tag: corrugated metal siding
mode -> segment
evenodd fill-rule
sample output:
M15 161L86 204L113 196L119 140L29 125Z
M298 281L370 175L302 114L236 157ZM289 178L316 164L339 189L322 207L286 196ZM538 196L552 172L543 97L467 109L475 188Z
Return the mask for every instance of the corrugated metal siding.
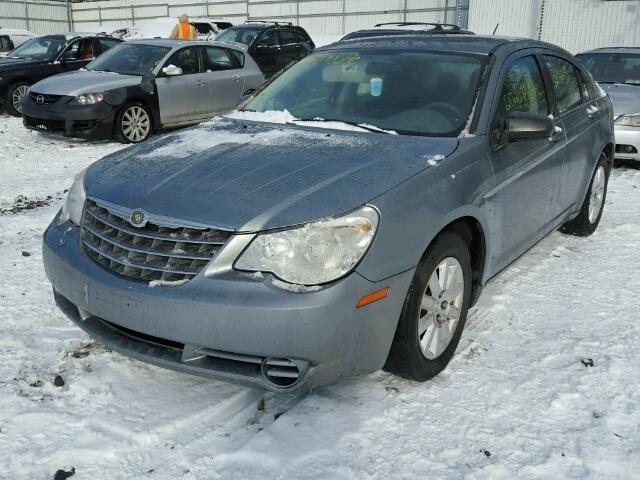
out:
M385 22L413 21L457 23L456 13L460 13L461 25L466 28L467 13L469 0L201 0L104 0L96 2L73 3L72 8L75 28L79 30L86 29L104 30L139 23L154 17L176 17L183 12L192 17L203 16L239 23L247 19L272 19L282 21L290 21L301 25L313 35L337 35Z
M66 4L61 2L38 1L10 0L0 0L0 26L7 28L27 29L35 33L57 33L69 31L68 14Z
M498 23L498 35L538 38L541 24L541 39L561 46L574 53L598 47L640 45L640 0L619 0L615 1L593 0L544 0L544 13L542 9L543 0L471 0L469 12L469 28L480 34L491 34Z

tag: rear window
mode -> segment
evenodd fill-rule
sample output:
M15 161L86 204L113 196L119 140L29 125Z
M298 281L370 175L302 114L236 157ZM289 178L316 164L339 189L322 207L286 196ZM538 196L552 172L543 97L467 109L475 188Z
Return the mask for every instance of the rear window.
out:
M616 83L636 85L640 85L640 54L622 53L594 53L578 55L578 57L583 63L597 82L604 83Z
M239 28L233 28L233 27L225 30L216 37L216 41L241 43L246 45L250 45L255 39L259 34L262 27L249 28L245 27Z

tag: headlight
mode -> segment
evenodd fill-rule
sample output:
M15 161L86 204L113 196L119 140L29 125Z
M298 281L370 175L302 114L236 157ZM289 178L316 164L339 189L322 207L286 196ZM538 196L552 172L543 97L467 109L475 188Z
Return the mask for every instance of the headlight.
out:
M101 102L104 98L102 93L94 93L90 94L81 94L76 96L77 102L83 105L90 104L95 104Z
M315 285L333 281L352 271L365 254L375 235L379 218L377 211L368 205L343 216L312 222L302 226L274 232L259 234L239 258L234 266L237 270L270 272L286 282L307 285Z
M80 225L83 208L86 197L84 186L84 179L85 169L75 177L75 178L73 183L68 192L61 214L59 221L61 223L67 220L69 220L76 225Z
M614 122L616 125L623 126L640 127L640 113L636 113L638 114L633 114L623 115L617 118Z

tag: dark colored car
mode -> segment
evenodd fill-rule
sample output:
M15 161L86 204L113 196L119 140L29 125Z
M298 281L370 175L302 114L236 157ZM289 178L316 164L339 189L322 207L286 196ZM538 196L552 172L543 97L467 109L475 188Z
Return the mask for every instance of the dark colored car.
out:
M250 21L240 25L233 26L225 30L216 37L216 41L224 42L241 43L248 46L248 52L256 62L267 78L282 70L291 63L299 60L315 49L315 44L307 32L301 27L290 23L272 22L254 22Z
M115 138L126 143L137 143L143 141L155 130L191 124L234 109L248 91L255 91L264 81L264 76L256 64L246 53L246 46L238 44L160 39L149 39L121 43L88 65L86 69L53 76L34 84L23 100L23 122L28 129L58 131L68 136L98 138Z
M400 22L398 23L381 23L376 25L371 29L365 29L352 32L343 37L340 41L369 37L396 35L418 34L437 35L451 34L460 35L474 35L474 32L462 29L457 25L453 24L439 23L409 22Z
M279 391L309 388L344 376L370 373L383 367L403 377L424 381L440 373L453 356L462 333L469 307L477 300L484 285L553 230L586 237L596 230L603 212L614 147L612 107L582 65L567 51L543 42L492 37L411 35L354 40L325 46L289 68L248 99L237 113L115 153L91 165L73 181L65 205L45 233L43 259L59 308L81 328L104 343L138 359L195 374L217 377Z
M5 111L11 115L20 117L22 113L22 100L31 85L47 77L61 73L82 68L102 53L123 41L106 35L70 33L66 34L41 36L27 41L12 51L6 57L0 57L0 99L3 103Z

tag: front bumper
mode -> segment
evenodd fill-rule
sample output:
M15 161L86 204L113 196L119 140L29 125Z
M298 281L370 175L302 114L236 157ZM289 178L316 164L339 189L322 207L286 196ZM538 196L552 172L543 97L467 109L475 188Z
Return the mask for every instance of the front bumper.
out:
M35 102L27 95L23 100L23 123L25 127L33 130L57 132L69 137L86 138L111 138L113 134L114 122L117 108L103 101L93 105L74 105L72 97L63 97L55 103L40 105Z
M640 161L640 128L636 127L620 126L615 125L615 131L616 149L615 158L621 160L629 160Z
M380 282L370 282L356 272L321 290L303 293L286 291L273 286L269 275L259 281L238 272L222 278L206 278L202 272L186 284L173 287L155 287L117 275L94 262L79 246L79 229L68 222L56 226L55 220L45 233L43 244L45 271L52 284L58 305L68 317L89 334L111 347L135 358L158 365L198 375L234 381L275 391L294 391L330 383L341 377L374 372L383 366L390 348L406 293L413 276L413 269ZM299 367L299 377L293 384L277 385L263 375L265 359L289 360ZM360 296L390 286L389 297L363 308L355 309Z

